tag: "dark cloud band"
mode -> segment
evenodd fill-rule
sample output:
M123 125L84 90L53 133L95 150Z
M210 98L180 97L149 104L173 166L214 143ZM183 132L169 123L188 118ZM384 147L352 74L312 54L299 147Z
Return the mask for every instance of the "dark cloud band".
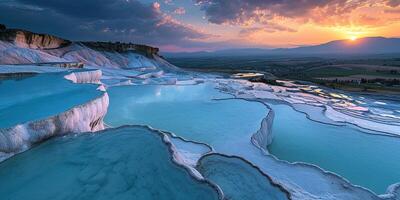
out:
M268 23L268 21L275 17L282 17L295 19L310 20L318 23L318 21L324 21L320 18L343 17L350 13L354 10L363 6L384 5L392 7L396 7L400 5L400 0L382 0L378 1L374 0L355 0L351 1L345 0L269 0L195 0L197 4L201 6L201 8L205 13L208 20L213 23L218 24L228 23L229 24L244 24L250 21L261 23ZM313 12L317 10L320 12Z
M0 2L0 18L2 22L9 26L23 28L38 32L50 33L73 40L90 40L119 41L143 43L156 45L160 45L173 43L180 46L189 45L191 39L197 39L206 38L207 35L191 27L173 20L168 16L160 11L159 7L154 4L145 4L137 0L70 0L66 1L46 0L16 0L12 1Z

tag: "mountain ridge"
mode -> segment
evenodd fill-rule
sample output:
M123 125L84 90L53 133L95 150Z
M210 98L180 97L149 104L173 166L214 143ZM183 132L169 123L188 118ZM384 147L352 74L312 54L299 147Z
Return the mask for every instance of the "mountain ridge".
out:
M211 52L201 51L203 52L180 52L176 53L166 52L162 53L167 57L195 57L218 56L251 56L274 55L304 55L308 56L317 55L342 55L365 54L385 54L400 53L400 38L388 38L379 36L377 37L366 37L353 40L336 40L321 44L291 48L277 48L273 49L267 48L249 48L227 49L219 50Z

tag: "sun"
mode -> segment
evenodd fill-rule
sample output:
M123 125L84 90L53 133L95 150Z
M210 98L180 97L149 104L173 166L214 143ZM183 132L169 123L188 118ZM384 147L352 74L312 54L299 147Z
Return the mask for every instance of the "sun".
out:
M350 40L353 41L357 40L358 39L357 36L350 36Z

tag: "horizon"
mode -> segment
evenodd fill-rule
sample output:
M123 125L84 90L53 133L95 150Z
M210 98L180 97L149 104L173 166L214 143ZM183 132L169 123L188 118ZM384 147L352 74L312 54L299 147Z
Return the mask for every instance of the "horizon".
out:
M338 40L356 40L360 38L373 37L399 38L400 22L400 2L395 0L371 0L363 1L333 0L321 2L307 1L264 1L260 2L241 0L234 1L214 0L192 0L188 1L166 0L157 1L151 0L122 0L110 1L104 0L100 2L94 0L61 2L55 2L48 0L10 0L0 2L0 18L7 27L25 29L35 32L48 33L72 40L90 40L115 41L141 43L159 47L164 52L183 52L214 51L227 49L260 48L264 49L287 48L316 45Z
M306 45L297 46L289 47L242 47L224 48L208 50L193 51L187 50L189 51L165 51L162 49L160 49L160 52L165 53L171 55L177 55L180 53L186 54L185 53L191 54L192 53L216 53L225 51L246 50L288 50L300 48L305 47L316 47L329 44L335 42L345 42L355 47L359 44L362 44L358 41L362 41L366 39L400 39L400 37L393 37L373 36L369 36L367 37L362 37L360 38L354 37L346 39L341 39L328 41L323 43ZM110 42L114 43L116 42L127 43L131 43L131 41L123 42L125 41L112 41L100 40L96 41L92 40L72 40L68 38L64 38L60 36L55 34L51 34L43 32L33 32L30 30L26 30L22 28L18 27L9 27L4 25L0 23L3 26L7 29L12 30L17 30L26 31L39 34L50 35L63 39L68 40L74 42ZM149 46L148 44L140 43L134 43L136 44ZM157 46L151 46L157 48ZM361 55L366 53L360 53ZM325 53L321 54L322 55ZM359 53L354 53L357 54Z
M203 52L210 53L222 51L237 50L244 50L248 49L257 50L270 50L289 49L294 49L304 47L310 47L322 45L327 44L333 42L344 42L355 43L358 41L366 39L378 38L387 39L400 39L400 37L392 37L374 36L368 36L370 37L365 37L350 39L352 38L346 39L331 40L322 43L305 45L289 47L242 47L224 48L211 50L193 51L163 51L161 52L168 53L194 53Z

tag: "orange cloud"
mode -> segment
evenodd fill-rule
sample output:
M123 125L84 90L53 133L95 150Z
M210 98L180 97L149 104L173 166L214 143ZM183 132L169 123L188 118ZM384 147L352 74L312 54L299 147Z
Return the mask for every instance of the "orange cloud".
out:
M300 1L296 0L256 1L250 1L243 0L233 1L211 0L198 0L202 8L205 12L207 19L212 23L221 24L244 25L249 26L255 24L262 24L266 27L271 24L279 24L280 19L290 20L299 24L306 23L310 23L322 26L347 26L351 25L360 26L379 26L399 21L398 16L391 16L387 11L392 11L399 6L398 0L332 0L320 1L306 0ZM380 16L378 18L371 16Z

